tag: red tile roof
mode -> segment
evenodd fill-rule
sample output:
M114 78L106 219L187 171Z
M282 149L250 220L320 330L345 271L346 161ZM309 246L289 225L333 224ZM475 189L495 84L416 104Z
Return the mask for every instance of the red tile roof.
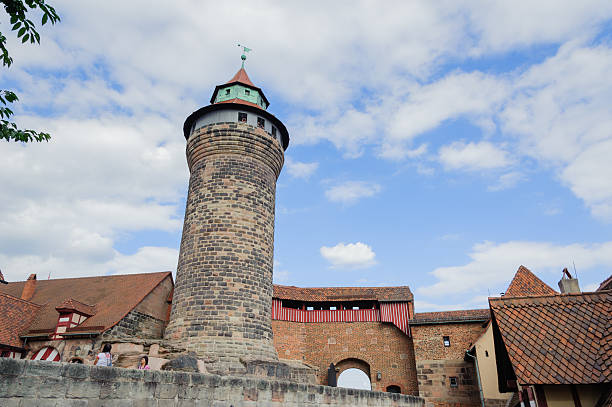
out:
M72 298L70 298L65 300L55 308L59 312L64 312L66 311L71 312L73 311L85 315L89 317L95 314L95 306L84 304Z
M254 103L243 100L238 98L233 98L235 99L231 99L223 101L217 102L217 104L220 103L234 103L246 105L255 107L263 110L262 107Z
M514 277L504 295L506 296L554 295L558 293L540 279L527 268L521 265L517 271Z
M592 293L570 294L545 296L489 298L489 303L497 325L500 331L514 371L520 384L582 384L612 382L612 290Z
M249 86L254 87L256 86L252 83L245 70L242 66L239 70L226 84L237 82L248 85Z
M273 294L274 298L309 302L346 301L374 300L381 301L413 301L413 296L408 286L388 287L333 287L311 288L304 288L292 286L274 285L274 290Z
M608 290L612 289L612 275L610 275L607 279L602 282L596 291Z
M22 341L19 336L32 322L41 306L10 295L0 293L0 319L3 323L0 323L0 345L8 346L16 348L23 348Z
M68 294L73 300L81 303L95 305L95 314L78 326L80 330L89 328L93 332L101 332L113 326L118 322L143 300L145 296L149 293L166 278L171 278L171 272L133 274L45 280L38 280L31 302L41 305L37 318L28 329L26 333L45 332L52 332L57 324L58 314L56 308L64 302ZM0 293L5 293L16 297L20 295L25 282L12 282L7 285L0 286ZM0 326L4 317L0 314Z
M415 313L414 318L410 320L410 325L426 324L449 323L455 323L473 321L484 322L490 319L490 309L473 309L471 310L465 310L449 311L435 312Z

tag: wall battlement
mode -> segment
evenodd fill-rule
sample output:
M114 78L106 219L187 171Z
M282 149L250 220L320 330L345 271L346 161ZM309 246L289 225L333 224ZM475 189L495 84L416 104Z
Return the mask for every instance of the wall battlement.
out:
M145 371L73 364L0 358L0 404L4 407L39 406L106 406L110 407L163 406L261 407L282 406L334 406L423 407L423 399L414 396L283 382L261 378L222 376L207 374L164 371Z

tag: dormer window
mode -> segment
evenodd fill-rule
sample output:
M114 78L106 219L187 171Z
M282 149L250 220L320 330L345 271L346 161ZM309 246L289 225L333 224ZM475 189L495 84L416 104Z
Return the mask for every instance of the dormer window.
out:
M239 112L238 115L238 121L246 123L247 121L247 114L242 112Z
M229 95L231 93L231 89L226 89L226 95Z
M67 299L55 308L59 314L58 321L54 332L51 338L54 339L62 339L62 336L71 329L81 324L89 317L95 314L95 307L93 306L82 303L73 299Z
M257 119L257 123L258 127L263 128L265 127L265 120L263 118L259 117Z
M246 89L245 90L245 95L250 95L250 90Z

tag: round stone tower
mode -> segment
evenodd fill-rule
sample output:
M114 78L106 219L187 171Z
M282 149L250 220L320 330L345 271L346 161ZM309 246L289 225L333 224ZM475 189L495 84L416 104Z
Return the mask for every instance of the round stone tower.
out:
M275 197L276 181L284 163L284 152L289 142L288 130L276 117L266 111L269 104L262 90L253 84L246 73L243 66L230 81L215 88L210 104L191 114L185 122L183 129L187 144L186 155L191 174L170 320L164 338L170 343L193 352L216 368L228 371L240 371L245 359L270 361L279 360L272 341L271 317Z

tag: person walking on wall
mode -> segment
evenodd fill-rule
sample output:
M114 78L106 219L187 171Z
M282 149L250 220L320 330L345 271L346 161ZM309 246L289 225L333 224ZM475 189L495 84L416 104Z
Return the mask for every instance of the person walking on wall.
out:
M107 343L103 347L102 352L97 355L95 360L94 365L101 366L112 366L112 362L111 345Z

